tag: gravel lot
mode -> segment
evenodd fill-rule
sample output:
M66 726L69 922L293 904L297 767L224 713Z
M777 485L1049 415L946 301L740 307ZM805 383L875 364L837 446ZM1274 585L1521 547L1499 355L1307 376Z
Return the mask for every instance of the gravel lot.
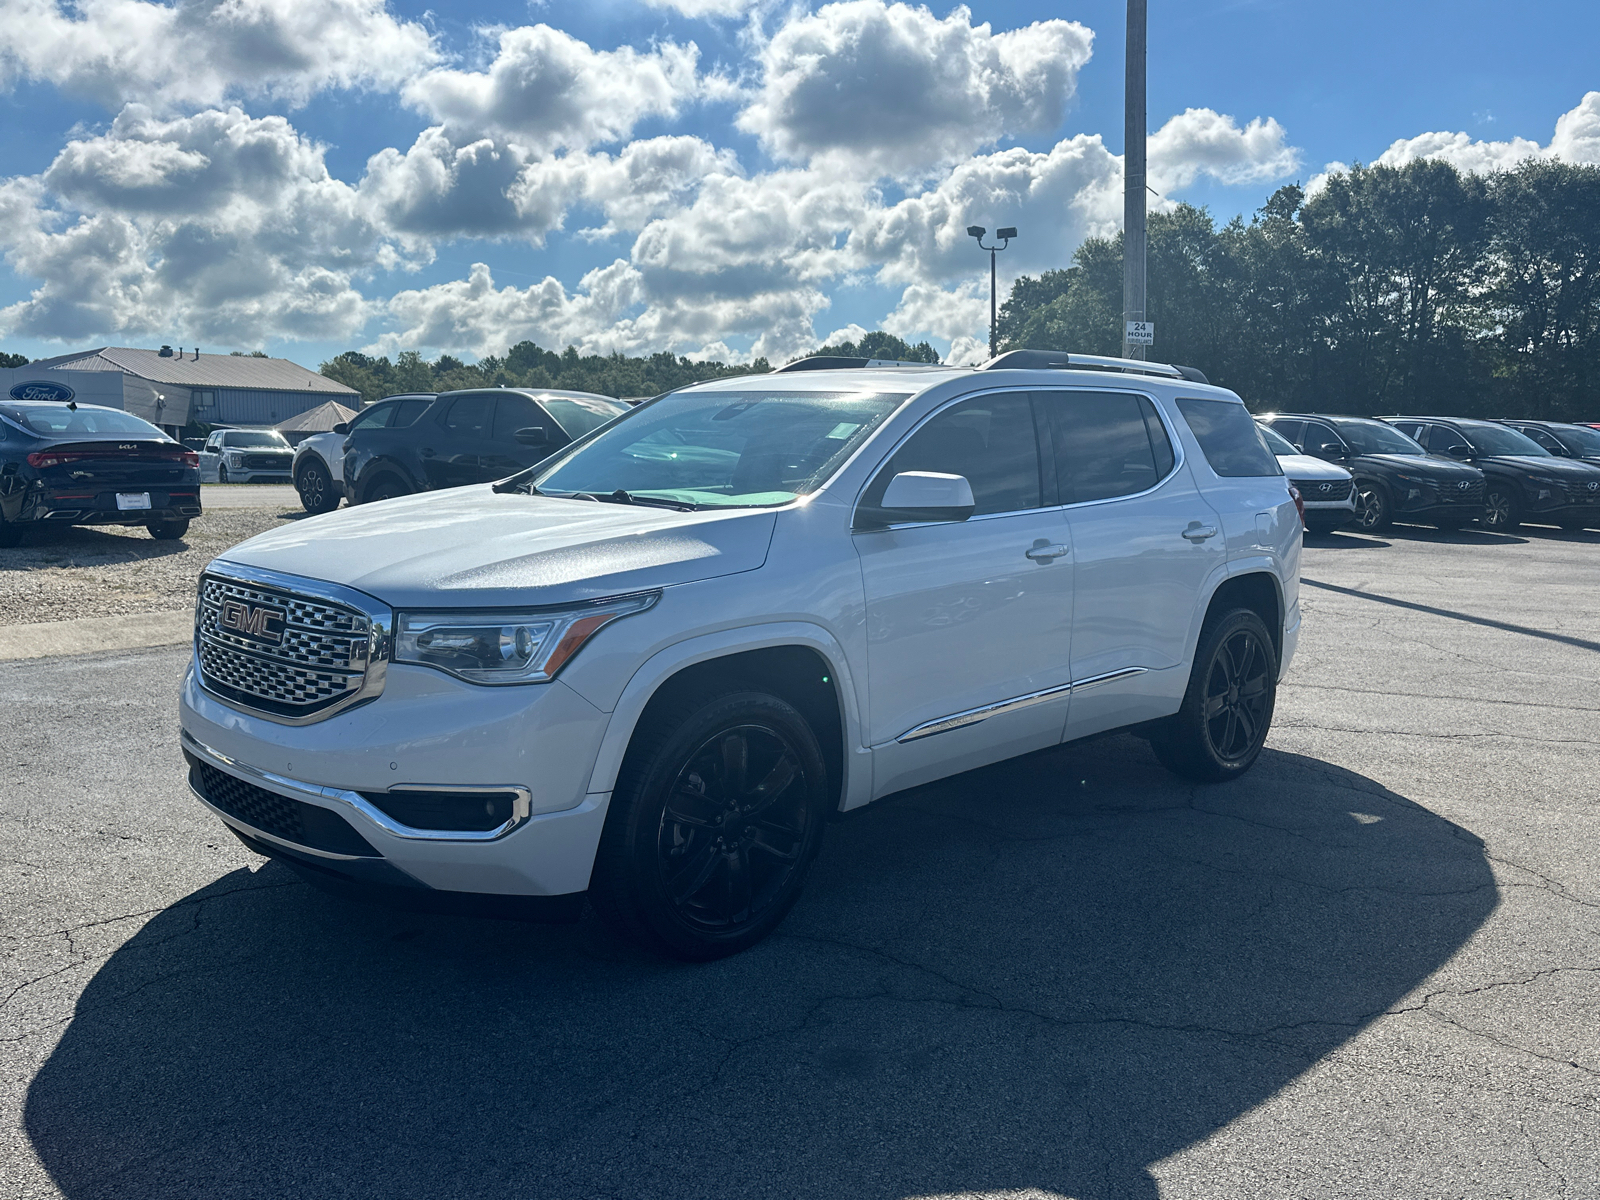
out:
M1023 1200L1593 1199L1600 1195L1600 715L1600 536L1529 531L1518 537L1400 531L1310 540L1304 560L1306 628L1262 761L1246 779L1222 787L1181 784L1131 736L1071 745L900 794L832 827L805 896L776 936L747 954L698 968L654 961L614 942L591 918L565 928L410 915L331 899L241 847L185 791L173 701L189 652L178 648L8 664L0 669L0 863L0 1195L79 1200L326 1196L866 1200L930 1197Z
M0 625L189 609L200 570L219 552L284 521L305 517L292 490L286 489L285 504L271 508L208 508L180 542L156 541L141 527L69 527L50 530L48 540L35 533L34 540L17 549L0 549Z

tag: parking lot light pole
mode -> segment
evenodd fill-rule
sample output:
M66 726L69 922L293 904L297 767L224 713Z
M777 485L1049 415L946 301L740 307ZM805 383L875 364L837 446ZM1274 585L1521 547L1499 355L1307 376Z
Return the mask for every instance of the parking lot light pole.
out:
M1128 0L1125 70L1124 303L1123 357L1138 359L1146 358L1145 346L1128 341L1128 323L1146 321L1146 75L1147 0Z
M979 226L971 226L966 229L968 234L976 239L981 249L989 251L991 259L991 305L990 346L991 356L997 352L997 302L996 257L997 252L1006 248L1011 240L1017 237L1017 229L1013 227L998 228L995 232L995 237L1002 240L999 246L984 246L983 239L987 233L987 228Z

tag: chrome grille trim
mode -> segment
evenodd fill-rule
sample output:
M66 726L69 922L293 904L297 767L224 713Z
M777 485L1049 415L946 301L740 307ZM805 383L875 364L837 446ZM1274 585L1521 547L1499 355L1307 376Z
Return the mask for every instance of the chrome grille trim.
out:
M194 644L197 680L209 695L228 706L281 724L302 725L324 720L352 706L375 699L383 690L393 624L393 611L370 596L342 586L264 569L217 561L202 574L197 593ZM248 605L274 608L285 613L282 635L278 644L259 641L218 625L222 602L232 599Z

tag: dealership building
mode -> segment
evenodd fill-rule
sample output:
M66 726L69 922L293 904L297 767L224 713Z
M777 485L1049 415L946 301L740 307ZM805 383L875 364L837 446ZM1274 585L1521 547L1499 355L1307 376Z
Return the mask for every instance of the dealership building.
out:
M174 432L191 423L236 426L272 426L334 400L350 410L361 407L358 391L283 358L201 353L165 345L158 350L107 347L59 356L0 371L0 394L13 394L52 383L58 392L65 389L84 402L119 407Z

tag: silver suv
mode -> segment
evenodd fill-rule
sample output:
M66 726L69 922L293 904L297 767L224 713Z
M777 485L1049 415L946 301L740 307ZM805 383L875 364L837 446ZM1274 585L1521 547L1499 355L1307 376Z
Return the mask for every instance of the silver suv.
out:
M1198 781L1235 779L1257 759L1297 636L1301 520L1286 480L1241 401L1189 368L1027 351L1003 355L980 370L907 365L812 370L805 360L773 374L700 384L658 397L503 482L406 497L307 519L236 546L208 567L200 583L193 664L181 692L182 741L194 791L248 845L329 886L441 906L571 918L587 899L614 928L668 955L699 961L742 950L773 930L796 900L830 815L938 778L1111 729L1134 729L1169 768Z

